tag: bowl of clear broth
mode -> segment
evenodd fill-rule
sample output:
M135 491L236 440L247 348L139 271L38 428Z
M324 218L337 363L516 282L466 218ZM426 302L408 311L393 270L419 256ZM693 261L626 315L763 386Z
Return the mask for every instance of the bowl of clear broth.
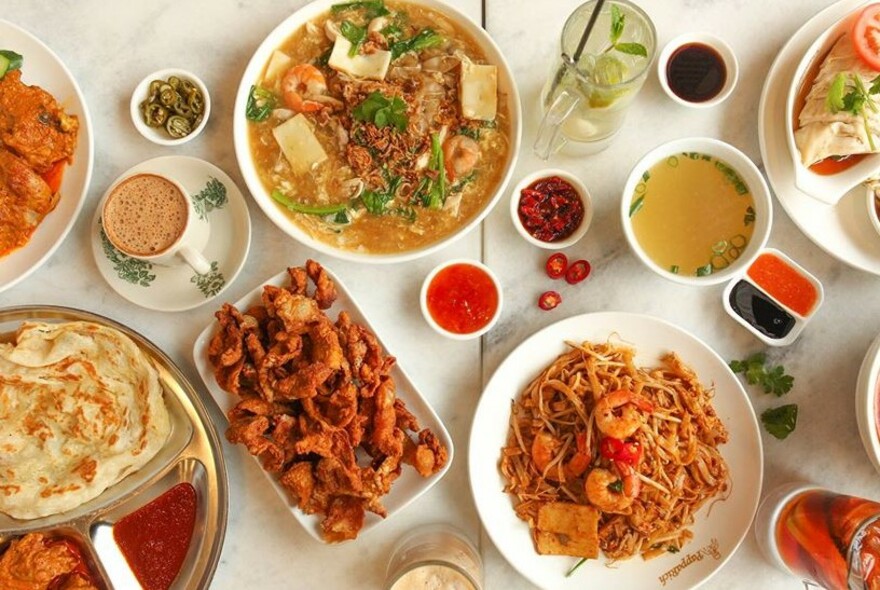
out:
M767 242L772 224L772 206L769 189L761 173L750 159L738 149L724 142L709 138L684 138L665 143L647 153L633 168L624 187L621 202L621 214L624 233L633 252L649 269L674 282L691 285L712 285L724 282L741 272L753 262Z
M476 22L439 0L360 2L315 0L280 22L259 46L244 71L234 104L233 129L235 152L244 179L256 202L275 225L302 244L336 258L369 263L394 263L429 255L478 226L505 192L517 158L521 136L520 100L513 76L499 48Z

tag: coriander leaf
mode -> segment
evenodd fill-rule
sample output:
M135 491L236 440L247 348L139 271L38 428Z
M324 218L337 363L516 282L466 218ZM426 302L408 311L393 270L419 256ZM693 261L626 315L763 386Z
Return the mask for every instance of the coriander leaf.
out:
M780 365L768 372L763 382L763 386L765 393L771 393L777 396L781 396L788 392L792 389L794 380L793 376L788 375L784 373L784 367Z
M392 60L396 59L405 53L412 51L417 52L434 46L439 44L443 41L443 37L431 28L421 29L419 33L409 39L398 41L390 45L390 49L392 56Z
M616 51L627 54L632 55L647 57L647 50L642 44L632 42L634 43L616 43L612 46Z
M871 85L869 90L870 94L880 94L880 75L871 80Z
M246 118L251 121L260 122L268 118L276 105L277 99L273 93L258 86L253 85L250 90L247 101L245 110Z
M349 51L349 56L356 56L361 45L367 37L367 29L364 27L360 27L345 19L340 25L340 33L351 43L351 47Z
M870 95L869 91L865 87L859 75L853 74L852 76L856 89L866 105L873 111L877 112L877 107Z
M408 124L408 118L406 114L406 103L399 97L388 98L377 91L370 94L363 102L353 109L352 114L353 118L360 121L371 122L378 127L394 126L398 131L403 132Z
M459 135L463 135L472 139L479 142L480 136L480 129L466 126L464 126L459 128L458 133Z
M391 24L381 29L380 33L384 36L389 43L393 43L399 40L403 36L403 31L399 25Z
M795 430L797 424L798 408L797 404L789 404L766 410L761 414L761 420L764 425L767 432L778 439L783 440Z
M844 109L844 103L843 99L846 82L845 73L838 73L833 80L829 88L829 92L826 98L826 108L830 113L835 114Z
M610 40L612 45L616 45L622 35L625 24L625 14L624 16L616 4L611 4L611 23Z
M607 485L607 489L612 492L621 493L623 492L623 481L619 479Z

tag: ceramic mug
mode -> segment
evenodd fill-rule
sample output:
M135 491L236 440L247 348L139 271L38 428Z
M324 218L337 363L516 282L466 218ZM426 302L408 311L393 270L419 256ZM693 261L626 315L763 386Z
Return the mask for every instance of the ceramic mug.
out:
M153 173L138 173L121 180L109 189L103 199L101 221L106 235L111 244L121 252L133 258L164 266L173 266L185 263L192 267L198 274L205 274L211 271L211 265L201 252L208 242L210 227L207 221L199 218L195 211L189 194L176 180Z

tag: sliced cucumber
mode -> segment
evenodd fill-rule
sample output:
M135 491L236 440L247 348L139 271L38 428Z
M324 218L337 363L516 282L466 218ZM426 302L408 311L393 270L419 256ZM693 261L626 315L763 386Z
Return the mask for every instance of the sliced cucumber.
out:
M0 50L0 79L9 71L21 68L23 61L23 57L18 53L8 50Z

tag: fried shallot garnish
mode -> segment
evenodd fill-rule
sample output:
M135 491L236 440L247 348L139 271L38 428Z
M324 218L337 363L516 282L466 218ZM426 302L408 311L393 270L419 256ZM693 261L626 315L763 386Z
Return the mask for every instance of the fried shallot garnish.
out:
M302 267L288 268L289 287L264 286L261 303L242 312L227 303L215 314L219 325L207 351L219 386L242 399L228 413L229 427L225 435L230 442L244 445L249 453L259 458L267 471L279 474L279 481L302 511L324 515L320 532L329 543L355 539L368 511L383 517L387 514L381 500L407 463L424 478L436 473L447 463L447 451L431 431L420 429L417 419L397 397L391 372L396 360L385 353L374 334L341 311L335 323L323 312L333 306L338 293L328 271L311 259Z

